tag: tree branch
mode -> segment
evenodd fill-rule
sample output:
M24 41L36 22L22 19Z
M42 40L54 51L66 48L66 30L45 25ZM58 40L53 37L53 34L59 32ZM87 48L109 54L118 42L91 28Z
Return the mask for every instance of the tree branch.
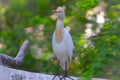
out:
M41 73L37 73L24 71L15 69L5 67L5 66L0 65L0 80L53 80L51 79L55 76L54 75L50 75ZM109 79L95 78L91 78L93 79L88 79L88 80L108 80ZM79 79L76 77L71 77L75 80L87 80L85 79L81 79L83 78ZM54 80L59 80L59 78L57 78ZM65 79L68 80L72 80L70 79ZM3 74L4 72L4 76Z
M29 41L27 40L26 39L20 48L18 53L16 57L14 58L11 57L5 54L2 54L1 52L0 57L0 64L2 65L7 64L5 65L16 66L22 65L21 64L23 60L25 55L26 55L26 51L29 45Z

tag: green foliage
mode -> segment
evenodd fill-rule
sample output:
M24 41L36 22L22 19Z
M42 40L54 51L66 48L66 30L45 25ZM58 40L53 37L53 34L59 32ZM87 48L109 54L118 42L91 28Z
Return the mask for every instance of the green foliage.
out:
M114 5L116 6L112 6L112 8L116 8L120 9L120 5Z
M98 0L81 0L77 2L76 3L75 7L76 5L76 9L72 12L75 18L78 19L82 24L82 22L85 23L87 22L87 19L85 18L87 11L93 8L98 5Z
M120 25L118 21L116 20L118 16L119 12L116 11L116 12L109 11L106 15L111 21L104 24L104 28L103 28L101 33L98 36L94 37L89 38L91 39L94 44L95 47L94 48L88 47L89 48L85 48L81 47L85 44L84 33L84 28L82 24L84 24L90 22L85 19L85 15L87 11L96 6L98 2L96 1L95 5L94 6L92 2L87 3L82 5L82 3L84 3L89 0L77 2L77 7L73 13L72 13L75 20L76 21L74 25L77 26L76 28L82 27L81 28L83 30L79 30L80 36L78 41L77 39L76 45L77 47L76 52L79 52L76 55L78 60L76 61L81 61L77 63L76 73L80 73L81 77L90 77L88 78L99 76L97 77L105 76L106 73L107 75L107 71L106 69L111 61L114 61L116 56L119 55L119 50L120 42L119 44L120 31L119 27ZM85 67L84 68L84 69L81 68ZM109 15L110 14L112 15Z
M77 1L76 5L78 9L80 12L78 12L80 16L86 17L85 16L86 12L91 9L98 5L98 0L83 0L78 2Z

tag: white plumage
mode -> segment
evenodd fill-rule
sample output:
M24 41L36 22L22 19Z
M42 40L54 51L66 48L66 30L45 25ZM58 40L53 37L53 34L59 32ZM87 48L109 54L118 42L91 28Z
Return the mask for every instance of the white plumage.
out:
M74 47L72 39L70 35L70 34L67 29L64 28L64 22L65 14L63 8L59 7L58 6L57 10L54 11L56 14L58 18L56 25L56 28L54 34L53 32L52 43L54 53L57 58L59 62L61 67L65 70L67 69L68 70L71 58L72 58L73 51ZM65 63L67 63L67 67L65 67Z

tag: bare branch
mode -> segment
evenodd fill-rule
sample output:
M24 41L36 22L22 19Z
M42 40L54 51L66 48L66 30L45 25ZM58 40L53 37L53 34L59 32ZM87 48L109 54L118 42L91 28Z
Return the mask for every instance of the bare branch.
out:
M0 64L4 65L5 64L12 66L17 66L21 65L21 64L23 60L25 55L26 55L26 51L29 45L29 41L28 40L24 41L24 42L20 48L18 53L16 57L14 58L11 57L5 54L0 54Z

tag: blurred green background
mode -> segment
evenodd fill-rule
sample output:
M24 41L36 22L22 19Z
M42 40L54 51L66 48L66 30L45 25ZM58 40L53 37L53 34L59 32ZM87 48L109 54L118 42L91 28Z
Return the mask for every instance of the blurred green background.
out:
M50 74L55 74L56 71L57 61L53 53L51 42L52 35L55 29L56 21L56 17L52 12L52 10L56 9L59 5L60 6L64 7L66 13L65 26L70 32L74 42L75 48L75 52L72 59L71 64L69 71L69 75L73 76L89 78L94 77L107 78L113 80L120 80L120 0L0 0L0 53L4 53L11 56L15 57L22 43L27 39L30 41L30 46L26 56L23 63L20 67L16 67L19 69L35 72ZM62 69L60 71L62 75L64 72Z

